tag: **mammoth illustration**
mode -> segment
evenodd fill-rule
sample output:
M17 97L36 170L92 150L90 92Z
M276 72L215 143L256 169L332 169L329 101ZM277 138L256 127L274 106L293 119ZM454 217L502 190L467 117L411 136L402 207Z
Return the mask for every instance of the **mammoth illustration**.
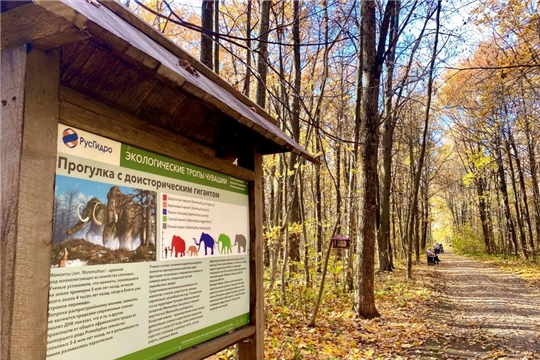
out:
M142 234L143 226L142 216L143 212L142 206L133 201L133 196L122 194L121 190L116 186L112 186L107 195L108 202L107 204L106 219L103 230L103 245L109 248L117 237L119 241L119 246L132 251L132 242Z
M188 254L191 256L198 256L197 247L193 245L188 248Z
M207 255L207 249L210 248L211 250L211 255L214 255L214 247L215 243L213 238L208 234L203 232L201 235L199 242L194 238L193 239L195 243L198 247L198 251L200 251L201 244L205 243L204 244L205 256Z
M87 241L92 242L101 242L101 238L103 233L104 224L106 217L106 211L107 207L97 198L93 198L88 201L81 214L81 208L84 204L80 204L77 209L77 213L79 220L75 225L66 231L66 235L72 235L87 227L88 229L85 236ZM99 241L94 241L94 237L99 237Z
M242 247L244 254L246 251L246 245L247 241L245 236L241 234L237 234L235 238L235 242L233 245L233 246L237 245L238 246L237 250L239 251L237 251L239 254Z
M185 241L180 236L174 235L172 239L171 249L171 257L174 251L174 257L178 257L178 254L180 254L180 257L185 256L185 252L186 246Z
M216 244L219 252L221 253L219 254L227 254L232 253L231 242L230 237L225 234L220 234L218 240ZM221 245L221 251L220 248L220 243Z

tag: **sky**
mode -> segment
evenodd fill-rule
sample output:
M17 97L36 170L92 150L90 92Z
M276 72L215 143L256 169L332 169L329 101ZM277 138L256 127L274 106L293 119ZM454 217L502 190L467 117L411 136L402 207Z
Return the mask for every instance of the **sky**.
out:
M107 200L107 194L111 187L111 184L109 184L93 181L58 175L56 177L55 194L57 198L74 186L78 192L78 199L82 202L86 202L93 197L96 197L106 204ZM133 193L133 187L128 187L118 186L123 194Z

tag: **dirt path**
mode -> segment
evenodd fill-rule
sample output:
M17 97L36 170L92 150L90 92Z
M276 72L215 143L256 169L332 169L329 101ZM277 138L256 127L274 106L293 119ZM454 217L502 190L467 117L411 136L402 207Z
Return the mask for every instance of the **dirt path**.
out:
M440 283L440 289L443 295L439 307L441 321L447 325L449 330L447 339L439 339L419 353L419 358L434 358L457 359L475 358L484 359L503 358L540 359L540 289L534 287L520 279L487 265L450 252L440 255L442 262L433 268Z

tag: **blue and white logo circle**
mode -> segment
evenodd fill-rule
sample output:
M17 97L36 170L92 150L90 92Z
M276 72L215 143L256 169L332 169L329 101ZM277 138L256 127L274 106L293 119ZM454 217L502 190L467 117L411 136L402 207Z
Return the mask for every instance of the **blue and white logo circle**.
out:
M70 128L66 128L63 132L63 135L62 139L65 145L70 148L74 148L78 145L78 141L79 139L78 135L74 130Z

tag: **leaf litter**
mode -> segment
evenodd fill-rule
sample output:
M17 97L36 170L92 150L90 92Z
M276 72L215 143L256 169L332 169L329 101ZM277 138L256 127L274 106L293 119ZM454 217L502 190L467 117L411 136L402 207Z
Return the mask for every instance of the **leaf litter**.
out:
M327 360L344 359L540 359L540 295L536 293L538 289L523 282L518 282L517 289L509 289L508 282L516 284L515 278L484 264L455 255L445 254L446 261L436 266L415 265L413 280L405 280L405 268L399 264L393 272L377 273L375 280L376 305L381 317L369 320L357 318L353 310L353 293L343 293L341 284L326 283L325 292L315 327L308 326L315 299L316 285L306 289L299 277L292 278L288 283L285 302L281 298L280 286L276 286L272 293L265 292L266 325L265 342L265 359L322 359ZM529 319L530 323L525 322L519 327L512 323L518 315L508 314L508 304L519 304L510 311L520 314L520 320ZM212 357L221 360L234 359L234 349L230 348ZM520 294L536 294L536 303L528 303L533 297L516 300ZM540 273L533 273L527 281L533 284L539 280ZM486 268L494 272L493 279L481 271ZM523 272L519 265L515 265L513 273ZM511 295L510 300L491 296ZM469 276L471 271L479 271L479 276ZM516 337L509 336L508 331L520 335ZM502 287L502 291L493 291L493 287Z

